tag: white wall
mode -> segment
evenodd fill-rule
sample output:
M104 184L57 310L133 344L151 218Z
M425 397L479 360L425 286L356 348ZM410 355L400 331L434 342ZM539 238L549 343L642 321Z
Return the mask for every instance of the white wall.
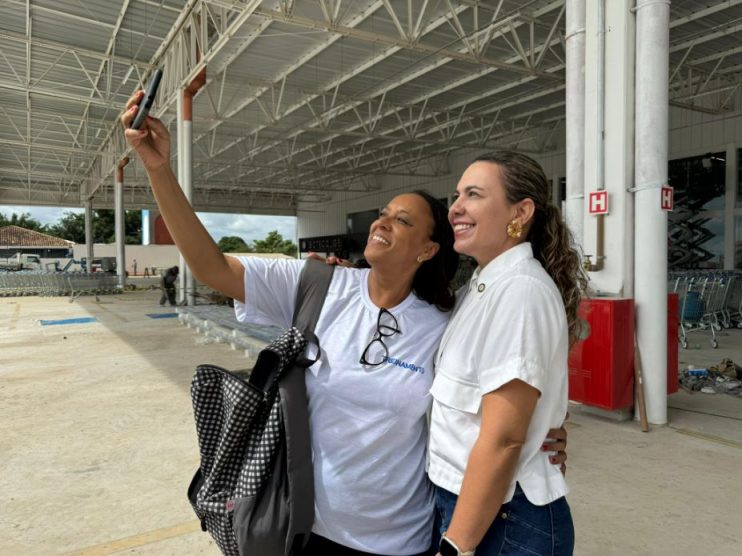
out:
M713 152L725 151L727 144L733 143L742 149L742 110L730 114L720 115L712 115L699 112L693 112L682 108L670 107L670 115L669 146L671 159L683 158Z
M137 264L137 274L142 275L145 267L161 269L171 267L179 264L179 253L177 249L174 245L126 245L125 249L126 269L131 276L133 273L133 262L136 258ZM115 244L94 244L94 258L103 257L116 257L116 248ZM86 245L79 244L74 246L74 259L79 259L86 256ZM66 261L59 260L63 266Z
M459 178L472 159L486 151L477 148L453 154L449 160L449 173L443 176L418 178L412 177L390 177L383 180L382 188L378 191L362 194L338 193L332 201L318 205L308 204L299 207L297 225L299 238L341 234L346 232L346 215L353 212L382 207L395 195L417 189L425 189L435 196L440 198L453 195ZM557 175L563 177L565 173L564 139L563 135L557 138L560 142L558 150L544 155L534 156L542 165L548 178Z

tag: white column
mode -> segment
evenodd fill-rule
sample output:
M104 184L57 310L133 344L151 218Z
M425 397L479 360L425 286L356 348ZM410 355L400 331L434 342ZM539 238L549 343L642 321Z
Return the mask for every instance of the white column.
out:
M666 0L638 0L636 8L636 32L635 189L635 270L634 277L638 344L642 359L648 422L655 424L667 424L667 214L660 207L660 186L667 183L668 154L669 72L669 24L670 2Z
M88 199L85 204L85 212L84 216L85 226L86 255L87 263L86 270L88 273L92 272L92 263L94 254L93 245L94 238L93 229L93 213L92 200Z
M149 245L153 243L153 239L152 228L150 220L150 210L146 209L141 209L140 213L142 225L141 245Z
M177 98L177 147L178 181L183 188L184 178L184 153L183 149L184 145L184 115L183 96L182 91L178 91ZM179 260L179 275L178 280L179 284L178 303L185 301L186 279L186 265L184 257L180 253Z
M120 288L124 288L126 281L125 254L125 222L124 201L123 182L116 177L114 186L115 204L115 230L116 252L117 274Z
M628 191L634 184L634 72L635 19L631 11L633 0L593 0L586 2L585 25L585 116L584 177L585 205L583 209L583 249L595 264L598 247L598 217L587 214L587 196L590 191L604 189L608 192L610 213L603 217L603 251L602 270L590 273L591 286L605 295L631 297L633 283L633 200Z
M193 188L192 183L192 120L185 119L183 122L183 158L184 162L183 169L183 179L182 186L185 196L192 205ZM187 305L191 306L195 306L195 280L193 274L184 262L181 271L185 276L185 288Z
M724 218L724 269L732 271L735 267L736 246L735 227L735 215L734 211L736 203L737 182L738 170L737 149L734 143L726 145L726 171L725 182L726 188Z
M582 246L583 238L584 180L585 135L585 0L567 0L566 5L566 208L566 220L577 244ZM557 182L554 189L558 188Z

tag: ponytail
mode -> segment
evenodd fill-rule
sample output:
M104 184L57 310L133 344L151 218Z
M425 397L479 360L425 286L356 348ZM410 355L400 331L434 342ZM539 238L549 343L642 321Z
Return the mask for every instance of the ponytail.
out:
M534 256L542 265L554 282L560 293L566 310L570 347L579 339L580 325L578 317L579 304L583 294L587 289L588 279L581 266L579 255L570 232L561 215L561 211L551 201L551 194L548 181L540 165L528 156L510 151L503 151L481 156L474 160L493 163L499 165L502 181L508 202L514 204L528 198L534 200L535 212L529 224L525 240L531 243Z
M527 237L531 243L534 255L554 281L561 294L567 315L570 348L579 339L580 325L578 317L579 304L583 294L587 290L588 280L581 266L578 252L574 245L573 237L561 215L561 211L554 204L547 204L543 211L543 218L535 218Z

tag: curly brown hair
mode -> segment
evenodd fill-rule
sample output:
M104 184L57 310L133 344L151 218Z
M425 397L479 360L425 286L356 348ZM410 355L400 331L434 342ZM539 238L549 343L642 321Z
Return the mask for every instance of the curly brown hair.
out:
M561 294L566 309L570 348L579 338L580 326L578 311L581 298L587 290L588 279L582 268L579 254L574 244L573 237L562 217L559 208L552 203L549 183L541 166L533 159L523 154L511 151L499 151L477 157L473 162L483 161L497 164L500 169L500 174L508 203L515 204L529 197L535 203L535 213L528 226L525 240L531 243L534 255L554 281Z

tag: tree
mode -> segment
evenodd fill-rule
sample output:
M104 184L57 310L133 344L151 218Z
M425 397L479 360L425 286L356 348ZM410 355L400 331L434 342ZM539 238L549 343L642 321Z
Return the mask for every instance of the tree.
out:
M37 220L31 217L30 213L23 213L19 215L14 212L9 219L2 213L0 213L0 227L8 226L12 225L35 231L46 233L47 232L46 227Z
M254 251L257 253L282 253L293 257L297 257L298 246L290 240L285 240L277 230L270 231L264 240L255 240L253 243Z
M78 243L85 243L85 217L83 213L66 212L64 216L55 224L49 227L47 233L57 237ZM115 211L108 209L102 209L93 211L93 242L98 243L115 243ZM125 212L125 244L141 244L141 235L142 227L140 211L134 210Z
M224 236L219 240L218 245L219 249L224 253L242 253L249 252L249 248L243 239L237 236Z
M85 243L85 218L83 213L76 213L67 211L64 215L57 223L49 227L48 233L56 237L77 243Z
M125 210L125 244L142 244L142 230L143 226L142 219L142 212L139 210Z
M111 209L100 209L94 211L94 242L101 243L114 243L116 239L115 234L115 211ZM142 225L141 212L137 210L125 210L124 226L125 244L141 244Z

